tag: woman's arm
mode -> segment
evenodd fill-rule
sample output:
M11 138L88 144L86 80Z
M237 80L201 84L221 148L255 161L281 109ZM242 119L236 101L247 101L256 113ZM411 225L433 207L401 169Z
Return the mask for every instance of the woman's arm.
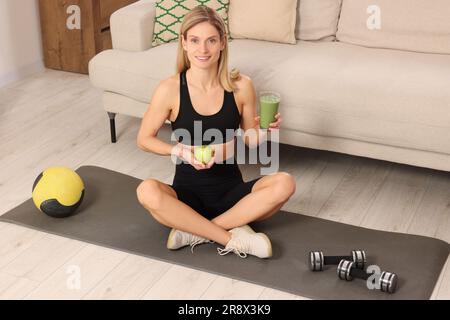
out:
M157 138L157 135L160 129L164 124L166 119L169 117L171 110L171 103L173 95L171 88L170 79L168 79L160 82L154 93L148 108L142 120L141 125L137 137L137 146L144 151L155 153L161 155L173 155L171 154L179 155L181 151L179 146L166 143Z
M188 146L181 143L169 144L157 138L158 131L169 117L172 107L174 94L175 90L178 90L178 84L171 82L171 78L161 82L155 90L152 100L142 120L140 128L137 137L137 146L144 151L155 153L161 155L172 155L182 159L192 165L196 170L209 169L213 164L214 157L208 164L204 164L195 159L193 146Z
M241 74L240 79L237 84L240 92L240 99L243 105L241 121L240 125L244 135L243 139L245 144L250 148L254 148L258 146L262 143L267 139L267 130L260 130L259 125L256 106L256 92L252 80L247 76Z

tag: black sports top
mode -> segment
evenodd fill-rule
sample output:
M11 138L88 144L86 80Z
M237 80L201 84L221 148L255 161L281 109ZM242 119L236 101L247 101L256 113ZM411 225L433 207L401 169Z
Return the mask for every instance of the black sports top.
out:
M233 92L228 92L224 89L224 98L220 111L212 115L200 115L194 108L190 98L188 86L186 79L186 71L180 72L180 102L179 111L176 119L171 124L172 129L177 141L187 145L196 145L221 144L233 140L235 135L235 131L239 128L241 118L234 97ZM217 129L207 132L205 132L209 129Z

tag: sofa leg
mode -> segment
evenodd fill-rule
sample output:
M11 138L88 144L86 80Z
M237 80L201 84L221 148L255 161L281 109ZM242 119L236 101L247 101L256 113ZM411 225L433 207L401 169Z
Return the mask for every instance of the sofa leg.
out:
M115 119L116 113L108 112L107 112L110 119L110 123L111 141L112 143L116 143L116 136L115 123Z

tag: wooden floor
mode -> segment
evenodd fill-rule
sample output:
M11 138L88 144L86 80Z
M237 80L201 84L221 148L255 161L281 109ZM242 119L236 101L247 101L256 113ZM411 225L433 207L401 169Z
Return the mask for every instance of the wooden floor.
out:
M153 177L170 184L174 174L173 165L169 158L144 152L136 147L135 141L141 119L118 115L117 120L118 143L110 144L109 121L102 108L101 91L92 87L86 75L50 70L0 89L0 215L30 198L33 180L42 170L50 166L63 165L75 169L83 165L98 165L142 179ZM5 299L201 299L300 299L304 298L268 288L85 243L0 222L0 298ZM297 180L296 193L283 208L285 210L376 229L431 236L450 242L450 173L340 154L281 145L280 149L281 159L280 170L293 174ZM450 299L450 264L448 260L433 293L433 299ZM258 165L240 165L245 180L259 176ZM170 142L170 128L166 127L160 131L160 138ZM71 281L79 269L82 283L79 288Z

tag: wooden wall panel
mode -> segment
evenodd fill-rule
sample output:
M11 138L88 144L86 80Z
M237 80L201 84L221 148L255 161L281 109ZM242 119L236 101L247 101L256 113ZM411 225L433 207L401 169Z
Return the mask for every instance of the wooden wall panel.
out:
M44 63L47 68L88 74L88 63L90 59L103 50L112 48L109 26L110 15L115 11L122 7L131 4L137 0L39 0L39 6L44 54ZM66 9L73 5L80 7L80 29L68 29L66 20L74 14Z

